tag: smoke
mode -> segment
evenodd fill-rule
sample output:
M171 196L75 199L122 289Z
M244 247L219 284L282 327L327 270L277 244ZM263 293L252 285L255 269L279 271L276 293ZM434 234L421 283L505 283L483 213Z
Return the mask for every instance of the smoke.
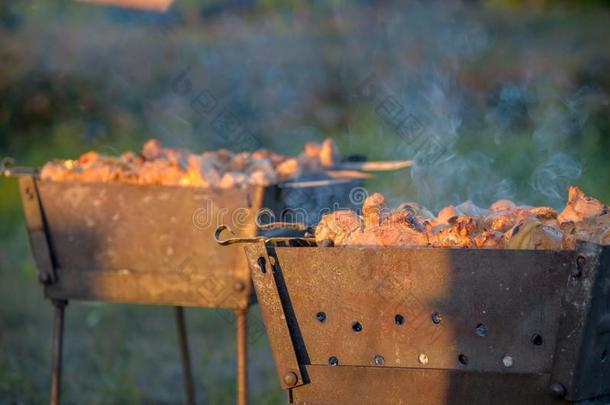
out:
M380 174L366 188L385 193L390 200L414 199L433 208L469 199L482 206L498 198L512 198L525 203L559 204L567 185L589 175L585 163L593 147L587 146L600 132L590 118L607 102L604 62L599 38L609 37L610 30L604 20L588 14L503 13L477 3L408 1L368 4L332 2L293 13L227 5L218 13L211 14L177 1L167 18L134 18L138 13L87 6L87 17L77 14L86 8L62 7L60 24L52 17L24 25L14 36L16 43L39 44L32 48L6 46L23 52L22 63L36 66L35 75L63 76L66 83L84 80L97 86L81 97L96 97L103 112L66 118L92 121L94 139L100 133L116 137L159 138L166 144L197 149L225 147L236 150L258 145L284 152L297 152L303 143L332 136L345 154L365 154L371 159L415 159L417 166L394 175ZM189 91L176 91L176 80L188 69ZM203 93L215 103L215 110L204 110ZM58 105L80 102L60 97ZM580 22L586 17L587 26L565 22Z
M579 162L565 153L560 152L552 156L537 167L532 174L531 181L531 185L535 191L541 194L547 198L551 205L558 206L565 202L565 191L569 185L580 177L582 172L581 166Z
M580 85L568 66L545 66L546 71L535 64L546 64L549 53L564 51L562 47L543 49L552 41L548 38L538 45L541 56L530 65L511 66L510 53L519 54L512 46L522 46L530 52L535 52L527 46L527 38L515 39L495 26L495 19L453 1L449 7L416 4L406 13L394 12L379 18L387 26L385 35L378 37L369 31L373 50L367 66L372 70L358 86L360 94L366 88L366 106L375 113L378 126L376 133L382 149L373 151L383 158L403 158L416 160L417 165L411 169L409 179L390 191L392 200L409 197L436 210L446 204L470 200L485 206L498 199L509 198L523 204L543 204L559 207L565 203L567 186L578 182L583 172L582 164L575 148L587 135L586 129L590 114L608 103L605 92ZM510 74L490 70L484 64L500 51L503 64L494 69L510 69ZM362 45L347 40L346 44L362 54ZM384 60L383 54L406 56L402 59Z

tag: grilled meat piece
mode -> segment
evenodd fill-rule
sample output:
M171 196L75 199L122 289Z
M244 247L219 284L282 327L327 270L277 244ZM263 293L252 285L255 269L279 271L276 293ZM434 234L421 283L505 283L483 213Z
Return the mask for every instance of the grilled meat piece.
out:
M445 225L452 225L459 217L464 216L471 218L478 221L487 215L489 215L489 210L484 209L477 206L469 200L457 206L450 205L441 209L435 219L431 221L433 228L443 227Z
M570 186L568 190L568 201L566 206L563 211L559 214L558 219L560 223L571 221L575 223L591 218L608 214L609 211L607 206L603 204L595 198L587 196L576 186Z
M370 197L368 208L369 208L370 222L368 226L365 225L363 232L356 232L352 234L348 244L355 245L405 246L426 246L428 242L428 237L424 231L424 227L411 213L404 211L396 211L388 215L383 212L384 208L383 200L374 194ZM377 224L375 218L381 217L380 224Z
M552 208L548 207L534 207L527 210L532 216L542 221L548 221L557 220L558 214L556 210Z
M287 159L276 166L277 175L280 179L284 180L298 177L300 170L300 166L298 160L294 158L290 158L292 159Z
M519 223L527 219L535 219L539 220L548 226L558 229L557 214L556 210L546 207L527 208L521 207L513 207L503 202L505 206L481 217L479 221L481 230L492 230L505 233Z
M399 246L426 246L452 248L525 249L574 249L578 240L583 240L605 245L610 244L610 213L606 207L598 201L586 196L574 186L570 190L570 201L560 216L555 209L548 207L538 207L518 206L509 200L501 200L494 202L489 210L478 207L469 201L456 206L451 205L442 209L436 217L423 207L415 203L403 203L395 211L387 211L384 198L381 194L373 194L365 200L362 208L364 225L358 230L354 231L350 229L347 237L341 237L342 244L355 245ZM561 217L577 219L575 221L561 221ZM336 240L341 229L333 236Z
M411 228L420 232L424 232L425 228L424 224L420 221L418 217L409 212L405 211L400 211L398 210L383 216L382 221L382 226L388 226L405 224Z
M238 172L226 172L220 181L219 186L221 188L233 188L241 186L245 184L247 180L246 176L242 173Z
M575 247L577 241L586 241L600 244L601 245L610 245L610 214L605 214L599 216L590 218L577 222L564 222L560 224L560 228L564 236L564 244L567 248L571 248Z
M340 161L340 156L336 146L331 138L326 138L322 143L321 148L319 154L319 159L321 166L325 168L329 168Z
M348 244L355 233L361 232L362 226L362 220L356 213L350 210L339 210L326 215L319 222L315 230L315 236L316 242L320 245L329 245L339 246Z
M575 246L577 240L593 242L603 245L610 245L610 212L607 206L596 199L585 195L577 186L570 186L568 192L568 201L566 206L563 211L559 214L558 219L561 231L564 233L564 245L570 247Z
M159 141L155 139L151 139L144 144L142 150L142 155L146 160L151 161L161 158L163 155L163 148Z
M477 248L486 249L500 249L505 248L506 243L504 238L504 234L500 232L492 230L487 230L475 236L474 243Z
M479 222L481 230L490 230L499 232L503 233L508 231L517 223L518 219L515 211L495 211L497 212L492 212L482 217Z
M408 223L395 223L393 224L384 224L370 228L362 232L354 233L349 241L349 245L365 246L369 245L388 246L406 246L411 247L426 246L428 242L426 234L413 228Z
M458 218L450 220L450 224L439 227L433 231L433 233L429 238L430 245L434 247L449 247L470 248L477 247L474 241L477 231L477 223L472 217L464 216L459 216Z
M202 155L191 155L188 160L188 173L186 181L192 186L209 187L220 182L220 175L217 167L221 165L217 160L210 157L206 157Z
M277 182L276 172L273 167L269 159L255 159L250 162L246 168L246 173L248 176L247 180L249 184L261 185L265 186L273 184Z
M499 212L515 210L517 209L517 207L515 203L509 200L503 199L504 200L499 200L493 203L490 207L491 211L495 212Z
M385 200L384 196L378 193L375 193L368 197L363 201L362 212L364 219L364 230L370 229L376 227L380 225L384 214L385 206Z
M442 208L439 212L434 223L436 225L446 225L450 224L453 220L457 219L461 214L453 205L449 205L449 206Z
M410 213L422 223L433 220L435 217L433 213L426 208L416 203L412 202L406 202L398 206L397 211L404 211Z
M322 145L316 144L307 144L303 153L297 158L277 154L264 149L252 152L233 153L223 149L213 152L205 152L199 155L191 153L185 150L163 147L159 141L153 139L146 142L139 155L127 151L117 158L101 155L96 152L87 152L77 160L54 161L46 164L41 171L41 178L56 181L73 180L91 182L125 182L137 184L155 184L209 187L241 187L247 184L268 185L290 180L307 173L319 174L323 166L332 166L339 158L338 151L330 139L324 141Z
M471 201L467 201L462 203L455 207L455 210L461 214L461 215L465 215L473 218L478 219L488 214L489 214L490 210L479 207Z
M544 224L538 220L534 219L527 219L522 222L514 226L506 235L507 239L506 247L510 249L531 249L535 250L542 249L562 249L563 237L561 232Z
M171 162L164 160L145 161L137 170L138 183L143 185L150 184L174 185L181 184L185 176L183 170Z

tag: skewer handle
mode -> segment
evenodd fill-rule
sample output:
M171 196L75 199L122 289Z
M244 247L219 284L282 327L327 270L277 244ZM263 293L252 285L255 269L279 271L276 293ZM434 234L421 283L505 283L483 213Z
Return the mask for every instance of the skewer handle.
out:
M354 170L367 172L368 171L388 171L399 170L405 168L410 167L414 165L414 161L410 160L405 160L403 161L381 161L359 162L345 162L335 165L332 169L341 170Z
M7 177L30 176L37 174L36 169L29 167L22 167L14 166L15 160L11 157L4 157L0 162L0 177Z

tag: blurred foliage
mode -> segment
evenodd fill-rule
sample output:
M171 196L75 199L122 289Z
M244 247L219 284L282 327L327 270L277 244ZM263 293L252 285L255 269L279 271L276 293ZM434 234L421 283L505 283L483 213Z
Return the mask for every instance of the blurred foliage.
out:
M177 0L169 13L161 15L59 0L4 0L0 6L0 156L12 155L19 164L39 167L49 159L74 157L93 148L112 155L138 147L153 136L172 146L202 149L224 147L240 150L213 130L210 120L192 109L191 99L204 90L211 93L222 107L230 110L269 148L295 154L304 142L332 136L345 154L365 154L371 159L411 158L416 151L379 115L380 100L370 101L357 95L362 81L373 72L378 93L393 96L416 114L428 130L439 133L454 158L418 171L382 175L368 184L370 191L384 191L393 202L413 198L435 207L471 198L481 205L503 195L534 204L560 204L567 182L575 182L592 195L610 203L610 120L608 96L610 89L610 53L607 1L569 2L493 0L467 3L379 2L253 0L215 1ZM170 309L70 303L66 330L65 397L69 402L101 403L180 402L183 394ZM43 300L29 253L15 180L0 178L0 192L0 398L1 403L39 403L46 402L50 361L51 306ZM232 325L213 311L189 310L190 333L199 398L207 403L230 404L234 395ZM278 386L267 343L263 337L250 350L254 404L285 403ZM175 81L186 70L191 87L187 96L175 92Z

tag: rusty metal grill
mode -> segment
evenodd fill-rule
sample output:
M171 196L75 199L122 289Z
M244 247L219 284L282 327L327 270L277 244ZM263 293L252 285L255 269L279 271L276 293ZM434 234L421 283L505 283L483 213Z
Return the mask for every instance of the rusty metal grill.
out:
M197 188L161 186L145 186L111 183L87 183L42 181L36 177L33 170L18 170L11 172L19 177L20 192L32 249L46 297L55 305L52 388L51 403L59 403L64 311L68 300L93 300L118 303L171 305L176 307L176 317L188 403L195 403L183 310L184 306L233 309L236 315L238 404L247 403L246 322L248 307L255 302L247 261L238 246L222 248L214 242L213 231L220 222L229 224L242 236L252 237L258 235L255 218L260 208L267 208L276 213L278 221L298 206L307 207L306 221L315 221L317 213L335 206L352 208L348 198L350 188L361 183L357 181L335 182L331 185L292 189L279 186L216 190Z
M255 288L271 346L281 386L290 391L291 402L298 404L395 404L399 403L432 404L546 403L575 402L606 403L610 385L610 248L583 243L574 251L542 251L376 248L274 247L261 243L245 247Z

